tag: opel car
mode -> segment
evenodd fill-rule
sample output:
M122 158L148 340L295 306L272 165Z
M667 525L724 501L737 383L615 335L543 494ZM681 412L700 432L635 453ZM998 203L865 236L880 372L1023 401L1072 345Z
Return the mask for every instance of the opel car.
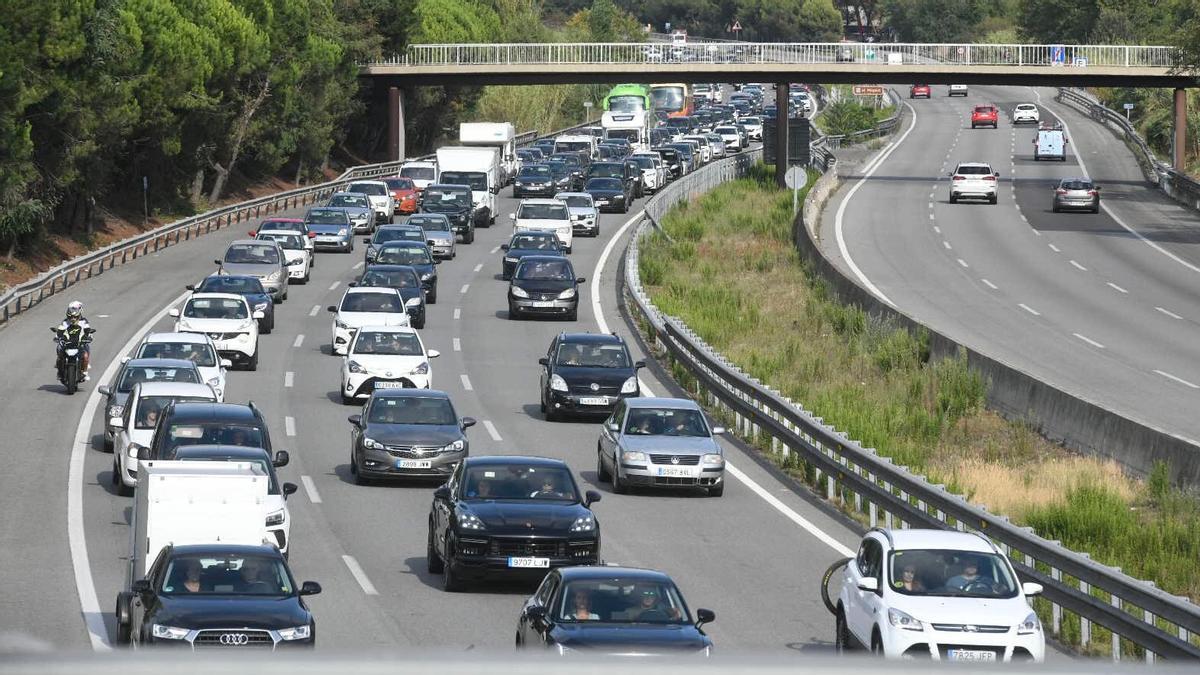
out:
M1029 103L1022 103L1015 106L1012 115L1012 124L1028 123L1037 124L1040 122L1040 112L1036 105Z
M910 98L913 99L920 97L928 99L931 98L931 87L927 84L913 84L910 89Z
M377 219L377 213L368 195L356 192L339 192L333 194L325 205L331 208L340 208L346 211L351 223L353 233L369 233L374 229Z
M545 357L538 359L541 366L539 382L541 411L548 420L555 420L566 414L611 414L621 399L639 396L640 390L637 371L645 365L642 361L633 362L623 338L613 334L571 333L563 332L553 339Z
M532 315L563 317L571 322L577 319L579 299L578 286L586 281L584 277L576 277L569 259L563 256L525 255L517 264L511 277L508 295L508 318L513 320Z
M111 482L120 496L131 496L138 482L137 473L139 456L144 449L148 449L151 445L159 417L170 401L216 402L215 395L209 385L192 382L147 380L137 383L132 390L120 414L107 422L117 430L115 437Z
M309 230L315 234L314 244L317 249L329 249L349 253L353 252L354 244L351 222L347 213L343 208L314 207L307 210L305 217L305 223Z
M395 206L395 213L403 215L416 213L419 207L419 192L415 183L411 178L399 176L380 179L389 187Z
M137 348L133 358L162 358L187 360L194 363L201 376L202 380L214 390L218 401L224 401L227 369L232 367L232 361L218 355L216 343L208 335L200 333L179 333L161 332L148 334Z
M367 266L361 276L356 280L348 283L348 287L379 287L396 289L400 294L410 318L410 325L414 328L421 329L425 327L427 314L424 288L420 280L420 275L415 267L407 265L395 265L373 264Z
M997 186L999 173L992 170L991 165L984 163L960 163L950 175L951 179L949 201L952 205L962 199L985 199L991 204L997 204Z
M283 250L276 241L237 240L228 245L223 257L214 261L223 273L234 275L244 275L258 278L274 302L284 303L288 296L288 275Z
M362 412L348 417L351 427L351 446L350 471L357 485L366 484L373 479L420 478L448 479L458 465L469 455L469 444L464 431L476 423L471 417L459 417L446 392L428 389L381 388L373 391Z
M1100 187L1085 177L1063 178L1055 185L1052 209L1055 213L1071 210L1083 210L1098 214L1100 207Z
M513 233L537 230L552 231L557 235L567 253L571 253L573 240L573 228L571 216L566 203L553 199L527 199L520 202L516 213L508 215L513 224Z
M403 299L396 289L381 287L350 287L345 292L339 304L327 306L327 311L334 315L331 330L331 352L336 355L345 355L356 330L363 326L407 326L411 323Z
M267 230L261 229L256 232L256 240L272 240L279 244L284 254L289 283L293 281L300 284L305 284L309 282L314 254L307 237L297 232L289 230Z
M724 428L710 426L697 403L688 399L660 398L629 398L618 402L612 414L602 426L597 446L597 473L600 481L610 480L615 493L622 494L632 486L705 489L710 496L723 496L725 464L723 450L713 437L724 432Z
M427 350L417 331L410 327L362 326L355 333L342 364L341 379L341 396L344 404L350 404L359 398L366 398L376 389L399 388L428 388L432 387L433 377L430 361L441 354L436 350Z
M174 332L192 332L205 334L212 338L220 355L242 365L247 370L257 370L259 357L257 320L264 318L264 312L252 310L244 296L225 293L193 293L185 302L182 310L173 307L168 314L176 319Z

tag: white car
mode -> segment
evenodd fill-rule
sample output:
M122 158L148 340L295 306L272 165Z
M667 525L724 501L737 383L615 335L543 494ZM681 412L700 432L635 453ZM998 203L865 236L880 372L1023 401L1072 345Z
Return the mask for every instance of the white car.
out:
M376 222L383 223L390 223L395 210L395 202L388 184L384 181L372 180L361 180L350 183L345 191L351 193L358 193L367 195L375 215Z
M737 127L725 125L716 127L713 133L721 137L727 152L739 152L742 150L741 143L741 136Z
M665 186L668 174L665 163L660 153L656 151L644 151L631 154L629 158L638 163L642 173L643 183L647 192L657 192Z
M343 403L349 404L360 398L369 398L373 390L391 388L431 388L433 379L430 360L439 356L441 352L426 349L417 331L410 327L386 326L362 326L355 334L343 360L341 379L341 394Z
M186 301L182 310L173 307L169 312L170 316L176 317L175 331L207 334L212 339L219 354L250 371L257 370L259 353L258 348L258 320L265 317L263 311L254 311L242 295L219 293L193 293Z
M968 96L968 86L965 84L951 84L949 87L948 96Z
M436 162L430 161L411 161L401 165L398 176L410 178L413 182L419 193L423 195L424 190L430 185L437 182L438 174L438 166Z
M1012 124L1027 123L1039 124L1040 120L1040 112L1036 105L1028 103L1015 105L1012 115Z
M352 287L347 289L338 305L329 305L327 310L334 315L331 331L331 352L336 355L345 355L357 329L363 326L375 326L406 327L411 325L405 302L397 289L384 287ZM419 298L414 298L410 301L414 306L419 305Z
M127 400L121 416L108 421L115 427L113 464L111 482L121 496L130 496L137 485L137 470L140 450L151 446L154 435L158 417L169 402L175 401L216 402L216 396L212 388L205 384L163 381L159 382L148 381L135 384Z
M739 123L746 127L748 137L752 140L761 141L763 130L762 119L757 116L748 116L740 119Z
M293 281L297 283L306 283L310 280L312 262L314 255L313 250L309 244L309 238L295 231L289 230L258 230L255 237L260 240L268 239L276 241L283 250L289 283Z
M520 202L516 213L508 215L513 223L513 233L536 230L551 231L555 233L567 253L572 253L573 229L571 216L567 203L554 199L525 199Z
M554 199L566 203L572 220L572 226L575 233L584 234L594 237L599 236L598 211L591 194L582 192L560 192L554 196Z
M994 171L988 163L959 163L954 172L950 174L951 180L949 198L951 205L962 199L985 199L991 204L997 204L997 186L999 173Z
M682 141L694 141L698 145L702 164L709 164L714 158L714 154L712 146L704 135L686 135L682 137Z
M857 556L844 566L836 602L835 644L839 652L860 645L891 659L910 658L983 663L1044 660L1045 640L1042 626L1028 599L1044 590L1039 583L1020 583L1008 558L987 538L973 533L920 529L890 530L874 528L863 537Z
M224 401L227 370L233 366L229 359L219 356L217 345L211 337L202 333L186 332L150 333L145 337L132 358L162 358L191 360L195 364L203 380L215 392L218 403Z

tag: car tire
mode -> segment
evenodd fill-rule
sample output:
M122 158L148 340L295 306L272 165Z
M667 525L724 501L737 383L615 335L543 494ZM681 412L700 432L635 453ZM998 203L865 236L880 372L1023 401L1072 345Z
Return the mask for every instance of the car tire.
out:
M431 524L428 529L427 546L427 571L431 574L442 574L444 569L443 561L436 551L433 545L433 529Z
M1098 206L1094 208L1091 211L1092 214L1098 214L1100 209L1099 208Z
M454 571L452 560L443 559L442 580L442 591L450 593L457 592L461 587L461 583ZM449 544L448 538L444 546L444 550L449 554L451 550ZM452 557L447 554L447 558Z
M419 329L424 329L426 324L426 318L423 314L419 321L414 321L412 324L414 328Z
M354 398L341 393L340 395L342 404L345 406L353 405L355 402Z
M467 233L464 237L464 243L469 244L473 243L475 239L475 235L474 228L470 228Z
M568 321L578 321L578 310L577 308L570 311L566 316Z
M1052 212L1055 213L1060 213L1061 209L1056 205L1052 207Z
M710 497L718 498L723 496L725 488L725 482L723 479L722 482L716 486L711 487L707 488L707 495Z
M877 630L872 634L871 645L871 651L872 655L884 658L884 650L881 638Z
M350 471L354 479L354 484L358 486L363 486L368 485L370 481L365 477L363 475L357 466L357 460L356 456L353 452L352 454L350 466Z
M998 200L997 196L994 195L989 198L989 204L994 205L998 204Z
M565 246L565 251L567 254L571 254L573 250L573 246L567 246L566 248Z
M560 420L561 416L552 405L546 404L543 407L544 417L547 422L556 422Z
M604 465L602 451L598 444L597 449L597 477L600 482L606 482L611 480L611 474Z
M130 607L132 603L132 595L127 592L122 592L117 595L115 610L114 613L116 620L117 629L116 634L116 644L123 646L130 646L132 639L132 615Z
M615 464L611 476L612 491L616 494L623 495L628 493L628 488L625 482L621 478L619 474L619 466Z
M844 610L839 605L835 617L835 640L834 649L836 654L841 655L852 650L852 645L848 628L845 617Z
M437 288L436 286L426 295L426 304L437 304Z
M257 371L258 367L259 357L259 347L256 341L254 354L250 358L247 363L246 370L251 371Z
M271 322L264 325L260 324L260 334L269 334L273 331L274 325L273 326L273 319Z
M952 204L956 204L957 202L957 198L955 195L951 194L949 198L949 203Z
M104 437L102 444L103 451L107 453L114 453L114 440Z
M510 321L514 321L520 319L520 316L517 310L510 304L507 316Z

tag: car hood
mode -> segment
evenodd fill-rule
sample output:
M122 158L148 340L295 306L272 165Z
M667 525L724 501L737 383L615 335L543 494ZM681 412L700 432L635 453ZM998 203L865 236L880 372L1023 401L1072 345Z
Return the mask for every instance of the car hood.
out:
M515 221L515 227L527 229L538 229L553 230L564 227L570 227L570 220L546 219L519 219Z
M520 500L471 501L465 504L465 509L478 517L490 533L511 533L545 535L556 534L565 535L578 518L589 516L591 512L579 503L565 503L549 500L531 500Z
M669 624L665 625L649 624L595 623L566 623L555 626L552 636L556 642L572 649L612 653L645 652L686 652L702 650L712 642L693 625Z
M901 596L895 607L924 622L949 623L971 623L983 625L1002 625L1015 626L1026 618L1032 610L1020 596L1014 598L990 599L973 597Z
M276 263L267 264L261 263L233 263L223 262L221 266L224 271L228 274L234 275L253 276L259 278L263 278L280 270L280 265Z
M558 365L555 371L569 384L581 384L586 385L596 383L605 386L620 386L629 378L635 375L634 368L602 368L575 366L566 366Z
M154 623L195 630L229 628L276 629L306 625L311 622L311 615L301 604L298 597L272 598L255 598L251 596L218 596L200 597L160 596L161 605L154 617Z
M691 437L656 435L643 436L643 435L624 434L621 438L621 443L624 448L629 450L667 454L685 454L692 455L721 452L714 440L708 437Z
M363 435L378 442L390 445L444 446L464 438L462 430L456 425L397 424L368 423Z
M181 317L178 321L179 328L188 332L213 333L245 332L249 330L254 320L250 319L202 319Z
M512 281L512 286L522 288L528 292L547 293L558 293L574 287L574 279L558 280L529 279L523 280L514 278Z
M594 200L605 199L620 196L624 196L624 190L608 189L590 189L589 192L592 196Z
M579 215L586 216L594 216L598 213L595 207L568 207L569 213L573 216Z
M446 231L437 230L425 232L428 240L443 242L452 242L454 238L453 234Z
M337 235L342 230L348 227L344 224L327 224L309 223L308 227L310 231L322 235Z
M335 316L350 327L373 326L377 325L384 326L407 326L409 318L406 312L351 312L341 311Z
M553 252L539 249L509 249L506 253L506 257L511 257L520 258L527 255L553 255Z
M284 249L285 260L289 262L296 260L305 258L307 255L307 250Z
M345 210L351 219L368 218L372 216L373 212L371 208L361 207L344 206L339 208ZM377 196L369 196L369 200L373 203L378 200L386 202L387 197Z
M392 355L352 354L348 357L373 374L381 374L386 377L397 377L409 374L415 368L428 360L425 356Z

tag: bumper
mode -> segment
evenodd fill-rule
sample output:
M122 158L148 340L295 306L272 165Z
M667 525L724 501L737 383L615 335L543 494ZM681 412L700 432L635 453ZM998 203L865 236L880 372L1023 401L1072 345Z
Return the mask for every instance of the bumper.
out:
M453 244L448 242L442 243L434 243L430 248L431 252L434 257L444 258L450 258L453 253L455 248Z
M138 459L136 453L130 453L127 451L119 462L120 478L124 486L130 488L136 488L138 482L137 471Z
M627 201L622 198L620 199L610 199L603 202L596 202L596 206L599 212L619 212L624 210Z
M291 650L298 648L313 648L315 644L315 630L310 638L301 640L282 640L276 631L253 629L240 629L236 632L262 635L262 637L249 644L241 646L223 646L200 637L200 633L219 633L224 631L216 630L190 631L186 638L177 640L157 638L146 636L141 642L156 649L181 648L190 651L208 654L230 653L230 655L248 652L267 652Z
M315 249L322 250L332 250L347 251L351 250L352 244L352 240L348 237L344 238L338 237L326 237L318 236L313 241Z
M1022 661L1043 662L1045 649L1044 639L1041 632L1029 635L999 634L973 634L962 632L927 630L921 632L903 631L885 631L884 642L884 653L889 658L916 658L943 661L963 661L967 658L985 658L999 662ZM960 650L975 653L959 655Z
M476 580L499 577L506 578L541 578L550 569L579 565L596 565L599 561L599 541L595 539L570 541L560 545L554 555L547 556L529 555L511 556L494 553L494 545L490 545L486 537L474 538L467 535L457 539L455 555L449 561L457 575L462 578ZM546 565L535 567L514 567L509 565L512 557L533 558ZM476 550L482 555L468 555Z
M514 186L513 191L514 197L520 197L534 195L552 197L557 191L553 184L544 186Z
M510 312L515 312L524 315L564 316L575 310L578 304L578 296L569 300L538 300L522 298L510 298L509 304Z
M622 477L627 484L650 487L686 489L719 486L724 480L724 465L708 466L683 466L651 464L630 464L622 463L620 468Z
M1026 123L1032 123L1034 124L1039 123L1040 119L1036 117L1026 116L1019 116L1013 118L1013 124Z
M422 458L398 458L385 451L373 450L366 450L358 468L359 475L371 478L434 478L445 480L451 475L456 467L467 455L466 451L433 455ZM403 464L417 463L422 466L400 466Z
M640 396L639 392L612 395L568 393L554 390L550 390L548 398L548 402L556 411L577 414L610 414L621 399Z
M1091 199L1083 200L1055 199L1054 204L1054 208L1060 210L1086 210L1091 211L1099 208L1099 201Z
M578 220L572 220L572 229L574 233L592 233L597 231L597 218L593 216Z
M288 266L288 279L301 279L305 277L308 269L308 263L301 265Z
M277 282L268 282L260 277L260 281L266 291L273 301L277 301L281 298L286 287L286 279L291 276L291 268L287 268L289 271L287 277L283 277Z
M956 199L992 199L996 198L997 193L995 189L989 190L951 190L950 196Z
M429 388L431 384L431 378L428 374L424 375L407 374L399 377L387 377L379 375L353 373L343 374L342 383L342 394L347 397L356 398L368 398L376 388Z
M234 339L214 340L220 358L229 358L235 361L240 360L247 360L255 354L257 346L256 342L251 334L247 333L240 337Z
M376 223L383 223L390 222L392 215L393 208L386 206L375 206L373 209Z
M343 356L347 353L349 343L353 336L355 329L339 327L335 324L331 331L331 344L332 352L336 355Z
M352 224L352 229L353 233L358 234L368 233L371 232L374 223L370 221L354 221ZM378 216L375 221L378 222Z
M404 215L416 213L418 211L419 205L418 200L414 197L406 200L402 200L396 203L395 213Z

